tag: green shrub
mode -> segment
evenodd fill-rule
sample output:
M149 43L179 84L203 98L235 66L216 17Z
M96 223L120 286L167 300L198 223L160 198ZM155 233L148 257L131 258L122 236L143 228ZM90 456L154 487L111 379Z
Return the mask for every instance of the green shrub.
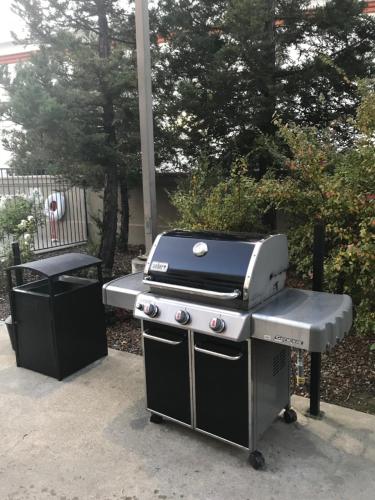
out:
M186 229L199 230L246 231L257 231L261 229L261 224L259 219L260 201L254 194L256 190L256 182L247 175L247 166L245 160L239 159L232 166L229 177L225 179L217 172L213 171L204 159L197 168L193 170L187 181L175 192L171 196L171 200L179 215L179 226Z
M23 220L27 221L29 216L32 216L32 202L24 197L18 196L13 197L9 196L2 198L0 206L0 238L3 238L11 236L17 236L23 233L23 229L20 222Z
M298 275L305 280L312 277L312 250L314 225L318 222L323 222L326 227L325 284L326 291L349 294L353 299L356 314L355 327L358 332L371 334L375 333L375 222L374 200L375 186L375 151L370 139L362 136L349 152L337 152L328 137L318 137L318 133L312 129L306 130L290 126L281 128L281 133L292 151L293 159L288 162L289 174L284 180L264 179L258 184L258 195L268 199L271 206L288 213L290 258Z
M0 282L3 282L5 278L5 269L13 263L11 248L12 241L18 241L20 249L22 263L32 259L33 253L34 236L37 230L37 226L43 223L44 219L42 215L42 210L39 198L34 192L29 196L21 194L12 196L8 195L0 197Z
M355 306L355 329L360 334L375 334L375 147L375 92L372 84L363 86L365 95L355 123L347 123L353 129L354 145L346 151L338 150L330 131L323 133L313 129L303 129L293 125L279 125L279 133L289 147L291 159L285 158L286 175L280 180L271 174L257 183L248 177L244 168L245 162L240 160L236 162L228 179L216 179L208 174L207 166L203 165L192 174L190 183L180 188L172 197L172 202L179 212L181 227L191 229L243 230L258 230L264 213L275 209L286 213L289 229L288 234L291 265L298 276L308 283L312 277L313 225L323 222L326 228L325 289L332 292L350 294Z

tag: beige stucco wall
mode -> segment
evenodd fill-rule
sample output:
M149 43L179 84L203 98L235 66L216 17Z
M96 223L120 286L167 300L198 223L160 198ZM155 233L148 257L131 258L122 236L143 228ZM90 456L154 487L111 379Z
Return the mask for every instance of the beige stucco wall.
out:
M176 211L169 201L168 193L175 189L180 178L178 174L159 174L156 178L158 233L172 226L177 216ZM144 244L143 196L142 195L142 186L140 185L129 189L129 208L130 212L129 231L129 245L135 245ZM94 218L102 216L101 215L103 205L101 192L88 191L87 198L89 239L95 243L99 243L99 232Z

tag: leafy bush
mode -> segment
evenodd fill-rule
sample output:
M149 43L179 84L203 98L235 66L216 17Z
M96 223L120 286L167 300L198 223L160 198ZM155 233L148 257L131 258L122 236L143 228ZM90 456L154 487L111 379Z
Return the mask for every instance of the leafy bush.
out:
M362 86L365 91L356 122L347 124L353 129L354 145L347 151L338 150L330 131L323 133L313 129L303 129L293 125L279 125L279 133L289 147L291 158L285 158L286 175L281 179L271 174L257 183L247 177L244 171L237 169L238 161L229 179L222 179L210 187L205 169L194 172L189 186L183 187L172 196L172 202L180 213L180 226L192 229L247 230L258 229L265 211L277 209L287 214L290 261L297 275L306 281L312 278L312 262L313 228L316 223L324 223L326 230L325 287L327 291L349 294L353 299L356 314L355 325L357 333L375 334L375 119L375 92L372 84Z
M288 213L290 257L299 276L306 280L312 276L312 249L314 224L322 221L326 228L325 287L327 291L350 294L356 307L356 330L361 333L373 333L375 329L375 216L374 208L375 178L375 151L371 141L362 136L349 152L337 152L328 137L319 138L315 130L305 130L295 127L282 127L281 133L287 142L294 158L286 163L289 168L289 174L284 180L264 179L258 186L258 195L268 199L271 206Z
M172 203L176 208L179 215L179 224L182 228L196 230L250 231L260 230L261 224L259 220L260 200L253 195L256 190L256 181L247 175L247 166L245 160L239 159L233 164L228 178L223 178L220 172L213 171L205 159L194 169L184 185L170 196Z
M41 196L39 192L35 191L28 195L22 194L18 194L13 196L9 195L0 196L0 275L0 282L4 277L4 270L13 263L12 258L11 245L12 241L18 241L20 248L22 261L25 262L32 259L34 239L38 225L44 224L44 218L42 212Z
M32 202L24 197L18 196L10 197L12 196L5 196L0 201L0 238L4 239L6 237L13 236L17 237L26 232L29 220L28 217L32 217L31 221L35 218L32 215ZM21 224L22 221L26 221L25 222Z

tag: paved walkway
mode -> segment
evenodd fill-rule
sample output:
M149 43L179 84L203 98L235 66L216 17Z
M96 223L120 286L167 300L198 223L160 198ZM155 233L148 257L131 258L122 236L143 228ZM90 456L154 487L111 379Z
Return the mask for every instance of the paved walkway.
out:
M289 426L278 420L265 435L259 447L266 457L267 469L258 473L248 466L245 452L171 423L160 426L150 424L145 410L142 357L110 350L108 357L62 382L16 367L5 331L0 328L0 499L113 500L184 499L251 500L316 500L373 500L375 496L375 417L327 404L322 405L326 415L324 421L312 421L299 413L299 422ZM295 397L293 406L301 412L307 408L307 400Z

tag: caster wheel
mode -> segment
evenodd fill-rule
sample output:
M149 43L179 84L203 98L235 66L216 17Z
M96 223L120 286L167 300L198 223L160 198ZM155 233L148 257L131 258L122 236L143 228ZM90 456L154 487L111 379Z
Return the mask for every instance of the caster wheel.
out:
M164 422L164 418L156 414L151 414L150 418L150 422L157 424L160 424Z
M249 456L249 462L252 467L256 470L263 469L265 466L265 460L261 452L260 452L256 450L252 452L251 452Z
M297 413L292 409L290 408L285 410L283 416L285 423L289 424L297 421Z

